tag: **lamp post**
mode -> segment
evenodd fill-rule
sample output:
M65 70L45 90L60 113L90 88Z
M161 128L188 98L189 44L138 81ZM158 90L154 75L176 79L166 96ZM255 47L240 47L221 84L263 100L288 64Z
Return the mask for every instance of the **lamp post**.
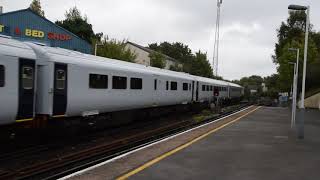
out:
M292 112L291 123L291 127L292 129L295 125L296 104L296 78L297 64L292 62L290 62L288 63L294 65L293 81L292 90Z
M294 71L293 85L293 89L292 106L292 116L291 127L292 129L295 125L296 117L296 108L297 92L298 80L299 64L299 54L300 50L297 48L289 48L289 51L296 51L296 63L293 64L295 64ZM292 64L291 62L290 64Z
M302 86L301 101L300 108L300 112L299 116L300 116L299 120L298 137L298 138L303 139L304 137L304 126L305 108L304 104L305 94L305 89L306 71L307 54L308 48L308 39L309 29L309 25L310 17L309 19L310 10L310 6L293 5L289 5L288 8L289 10L293 10L306 11L307 16L306 17L306 23L305 36L304 53L303 72Z
M215 68L216 74L217 77L218 75L219 58L219 49L220 33L220 12L222 1L223 0L217 0L217 17L216 21L215 38L214 43L213 60L213 69ZM216 65L215 62L215 56L216 58ZM215 64L215 67L214 66Z
M98 46L102 46L104 44L100 44L96 43L95 45L95 49L94 53L95 51L95 56L97 56L97 50Z

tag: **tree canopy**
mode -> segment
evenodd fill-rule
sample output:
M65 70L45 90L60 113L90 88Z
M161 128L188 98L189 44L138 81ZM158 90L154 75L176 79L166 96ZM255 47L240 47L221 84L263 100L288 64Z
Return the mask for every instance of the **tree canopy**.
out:
M213 75L212 69L208 61L207 60L207 54L200 51L199 51L194 54L193 54L191 49L186 45L182 43L178 42L172 43L167 42L163 42L159 44L157 43L149 44L149 48L161 53L165 54L177 60L181 63L183 64L183 69L177 68L172 67L171 70L174 70L186 72L191 74L206 77L211 78L215 77Z
M278 65L277 70L279 74L278 80L279 85L278 87L281 91L285 91L289 92L290 90L293 79L293 66L288 62L296 62L296 52L289 51L289 48L297 48L300 50L299 63L299 89L301 89L302 74L304 45L305 32L306 22L306 13L303 11L290 11L289 16L286 22L282 22L280 27L277 31L278 41L275 46L275 55L272 56L274 63ZM313 32L312 23L308 28L310 33L308 47L308 55L307 62L308 66L309 66L319 61L320 39L320 34L314 31ZM306 87L309 90L313 84L308 83ZM312 76L316 76L320 75L313 74L309 74L310 76L306 78L312 78Z
M109 40L106 38L104 38L100 43L98 47L97 48L97 55L100 56L115 59L131 62L133 62L136 58L136 54L129 49L126 48L126 42L125 40L121 41L118 41L114 39L113 40Z
M92 44L97 41L100 41L103 35L103 33L99 33L95 34L93 30L92 25L88 22L88 18L87 17L82 15L80 11L77 7L74 7L65 12L65 19L61 21L56 21L55 23L60 26L66 29L75 34L89 43Z
M164 68L166 64L164 55L158 52L153 52L149 54L151 66L160 68Z
M33 0L30 5L29 8L34 12L43 17L45 16L45 14L43 10L42 9L40 0Z

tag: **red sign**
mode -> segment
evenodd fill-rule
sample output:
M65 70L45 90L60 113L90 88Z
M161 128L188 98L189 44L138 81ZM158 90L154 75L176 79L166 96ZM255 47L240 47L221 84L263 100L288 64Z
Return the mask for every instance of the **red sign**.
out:
M19 28L17 26L15 29L15 34L17 35L21 35L21 32Z
M48 34L48 39L54 40L58 40L63 41L71 40L71 36L65 34L61 34L50 32Z

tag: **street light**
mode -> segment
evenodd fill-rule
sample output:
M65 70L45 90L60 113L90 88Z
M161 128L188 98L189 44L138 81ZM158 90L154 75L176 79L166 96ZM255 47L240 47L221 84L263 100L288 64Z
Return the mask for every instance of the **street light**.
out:
M299 56L300 50L297 48L289 48L289 51L296 51L296 63L294 63L295 65L294 77L293 86L293 93L292 110L292 118L291 127L292 129L295 125L296 115L296 108L297 92L298 80L299 64Z
M289 5L288 8L289 10L293 10L306 11L307 16L306 19L306 23L305 38L304 53L303 72L302 88L301 99L300 110L301 108L300 117L300 125L298 137L302 139L304 138L304 130L303 128L304 124L305 108L304 104L305 96L305 90L306 72L306 64L307 58L308 42L309 26L310 20L309 16L310 12L310 6L291 5Z
M219 49L220 33L220 15L222 0L217 0L217 16L216 21L215 38L214 42L213 59L213 68L215 68L215 71L217 77L218 75L219 58ZM215 57L216 59L216 65L215 62Z
M94 53L95 51L95 56L97 56L97 50L98 46L103 46L103 44L100 44L96 43L95 45L95 49Z
M297 90L296 92L297 84L297 68L298 70L297 65L297 63L289 62L289 64L293 64L294 66L293 81L292 99L292 114L291 123L291 127L292 129L295 125L296 108L296 96Z

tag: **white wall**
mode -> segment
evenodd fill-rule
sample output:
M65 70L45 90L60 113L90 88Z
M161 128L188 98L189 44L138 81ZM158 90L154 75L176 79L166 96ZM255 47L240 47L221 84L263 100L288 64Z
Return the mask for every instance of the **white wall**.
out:
M136 58L134 62L136 63L145 65L150 66L150 62L149 53L141 49L136 47L131 44L127 43L126 46L127 49L129 49L136 54L137 57Z

